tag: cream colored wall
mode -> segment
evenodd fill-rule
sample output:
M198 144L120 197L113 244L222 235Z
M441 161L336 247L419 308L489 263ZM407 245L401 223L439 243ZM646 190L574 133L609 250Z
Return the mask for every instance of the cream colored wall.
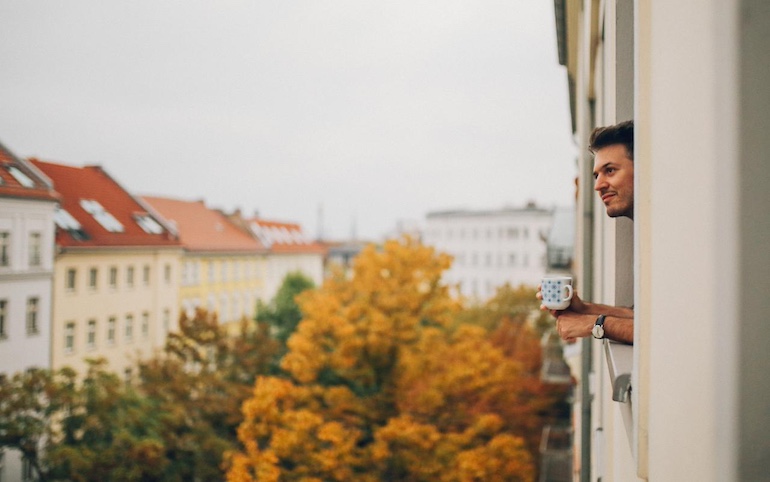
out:
M649 269L649 281L642 284L641 301L646 318L645 347L649 370L649 390L640 395L649 405L649 480L687 480L710 481L735 480L724 465L724 453L733 451L723 420L731 414L722 410L721 399L731 386L717 376L730 361L731 316L723 317L731 297L730 273L736 235L728 207L735 202L731 171L738 167L734 133L736 104L734 99L736 66L735 30L738 3L730 0L702 0L695 9L691 2L668 2L651 0L645 21L650 36L643 45L650 51L642 89L650 95L638 98L641 106L639 121L647 135L639 139L651 165L642 175L639 197L649 199L649 212L643 223L649 234L648 244L639 251L640 265Z
M69 251L59 255L55 260L52 349L52 364L54 368L70 366L81 372L87 368L84 358L104 357L107 361L109 369L123 376L126 368L132 368L137 359L147 357L165 344L167 322L169 331L177 330L178 310L178 291L177 276L181 251L176 249L159 250L111 250ZM65 347L65 327L70 321L76 324L74 350L68 353ZM95 347L87 348L87 323L92 319L97 322L96 340ZM115 344L109 344L106 336L109 317L117 317ZM125 330L127 314L133 314L133 341L127 341ZM66 288L68 269L76 269L76 285L74 291ZM110 267L118 267L118 278L117 289L109 286ZM96 267L98 275L97 289L89 288L89 270ZM134 267L134 287L127 286L127 269L130 265ZM147 337L142 332L143 313L150 315ZM143 282L143 266L150 266L150 279L148 285ZM170 267L170 278L166 280L166 266Z
M187 308L198 306L208 309L213 309L218 315L220 322L227 323L240 320L242 315L252 319L255 313L256 302L264 296L267 274L267 263L264 255L212 254L187 253L183 259L182 263L198 263L198 278L194 280L180 280L180 306ZM233 275L233 262L240 266L238 277ZM224 279L222 275L223 262L227 267ZM236 299L238 304L236 311L233 304ZM223 303L225 297L227 302Z
M273 298L280 287L286 275L292 272L299 271L303 273L313 281L317 287L323 283L323 256L320 254L298 254L272 254L268 255L268 269L267 282L264 301L268 301Z

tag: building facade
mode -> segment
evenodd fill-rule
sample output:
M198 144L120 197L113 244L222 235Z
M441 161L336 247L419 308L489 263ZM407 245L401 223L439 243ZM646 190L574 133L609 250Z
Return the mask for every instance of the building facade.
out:
M287 274L294 272L300 272L310 279L317 287L322 284L324 277L324 260L327 250L323 245L313 240L305 234L301 226L296 223L267 220L257 217L243 220L243 224L268 250L265 301L268 301L274 297Z
M17 157L0 143L0 376L10 377L29 368L51 368L51 320L54 261L54 217L59 198L48 178L26 160ZM0 450L0 480L20 480L28 468L18 452L10 450Z
M546 242L553 220L553 211L532 205L522 208L510 208L486 211L458 211L434 212L427 215L423 237L423 243L453 256L454 260L444 279L447 283L459 285L460 292L471 299L484 300L493 296L498 288L506 283L513 286L526 285L535 287L546 272L547 260Z
M138 360L152 355L164 346L167 333L175 330L178 317L178 270L181 248L178 240L162 220L151 214L143 204L124 189L99 166L77 167L40 161L32 159L32 163L52 180L54 187L62 195L62 203L55 216L56 234L56 254L54 266L52 333L50 348L53 369L69 366L82 373L88 368L88 359L104 358L108 369L130 380L136 373L135 365Z
M242 230L221 212L207 207L203 201L188 201L158 197L146 196L142 198L152 210L164 219L174 228L184 249L180 268L179 297L182 309L191 317L197 307L216 313L220 322L224 324L240 321L244 317L253 320L258 300L265 298L267 271L267 251L261 243Z
M582 148L577 167L579 173L575 273L582 297L595 302L635 307L633 347L589 338L573 346L572 370L578 380L574 415L575 481L770 481L767 462L770 458L770 356L765 347L770 331L765 315L770 311L770 258L767 254L770 200L770 138L766 132L770 121L770 3L763 0L704 0L699 2L560 0L555 2L559 62L566 67L575 141ZM634 118L634 220L608 219L593 190L592 159L585 147L592 128Z

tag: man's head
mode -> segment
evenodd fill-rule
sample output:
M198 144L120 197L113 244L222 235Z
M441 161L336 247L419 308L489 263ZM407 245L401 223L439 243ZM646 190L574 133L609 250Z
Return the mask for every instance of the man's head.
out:
M624 216L633 219L634 200L633 121L626 121L615 125L595 128L589 139L589 149L594 155L594 166L593 173L595 181L594 189L599 193L600 197L606 208L607 216L616 217Z

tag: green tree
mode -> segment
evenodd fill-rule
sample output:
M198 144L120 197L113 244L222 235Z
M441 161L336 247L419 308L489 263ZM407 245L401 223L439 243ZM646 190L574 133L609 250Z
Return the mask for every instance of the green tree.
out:
M193 317L181 316L179 332L170 334L164 351L160 356L140 364L141 390L157 407L160 414L165 454L168 462L162 480L176 481L189 480L222 480L224 472L222 461L223 454L236 447L237 439L236 429L242 418L240 410L241 404L250 394L257 375L266 372L277 350L277 343L268 336L268 326L243 319L237 334L228 333L218 322L216 314L198 308Z
M93 361L82 381L78 382L75 372L67 368L58 371L42 370L30 370L0 382L0 446L18 450L30 464L38 480L100 481L105 480L158 480L165 464L156 411L151 403L129 388L114 374L105 371L103 361Z
M301 311L296 301L296 297L304 291L314 288L314 282L302 273L298 271L289 273L285 276L276 294L268 305L258 301L256 320L269 325L272 336L284 344L294 332L302 317Z

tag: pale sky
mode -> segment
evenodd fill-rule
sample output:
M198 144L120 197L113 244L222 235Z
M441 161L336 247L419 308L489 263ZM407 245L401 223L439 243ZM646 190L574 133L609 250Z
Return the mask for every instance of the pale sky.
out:
M495 209L535 201L544 206L570 206L574 195L575 150L570 130L566 73L557 60L552 0L462 1L184 0L0 0L0 140L16 155L73 165L100 164L130 192L191 200L204 199L209 207L259 214L266 219L300 222L310 236L318 235L320 206L326 238L349 238L353 224L359 238L378 239L402 220L422 222L429 211L456 209Z

